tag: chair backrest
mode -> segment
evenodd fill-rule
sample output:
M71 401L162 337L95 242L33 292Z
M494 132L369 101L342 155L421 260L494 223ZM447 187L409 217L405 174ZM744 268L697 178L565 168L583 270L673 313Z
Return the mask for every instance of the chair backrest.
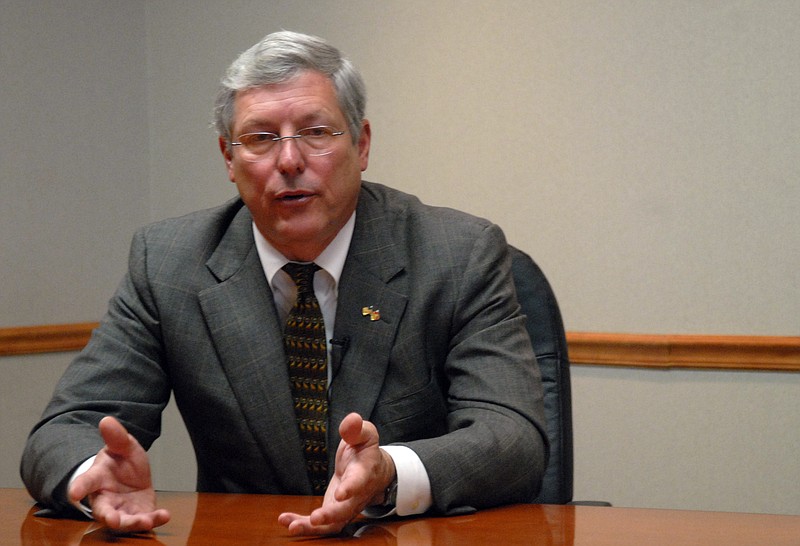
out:
M570 373L565 332L561 315L553 290L542 271L529 256L516 248L510 247L512 259L512 272L519 302L523 313L527 315L527 327L541 372L544 391L544 404L549 447L549 457L540 493L532 502L546 504L565 504L572 501L573 491L573 446Z

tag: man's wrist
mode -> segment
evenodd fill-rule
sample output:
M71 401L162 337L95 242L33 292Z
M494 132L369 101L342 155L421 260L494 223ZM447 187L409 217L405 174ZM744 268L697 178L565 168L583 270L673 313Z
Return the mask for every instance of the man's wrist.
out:
M397 493L397 487L398 479L397 470L394 459L384 448L379 448L384 462L384 466L383 475L389 480L382 492L382 499L374 499L377 500L381 500L378 506L387 507L393 507L396 505Z
M73 472L68 481L66 492L67 502L79 511L88 517L92 519L92 510L86 498L73 502L70 498L70 488L75 479L87 471L93 464L97 456L92 456L79 465Z
M383 502L380 506L387 507L395 507L397 503L397 495L398 483L396 473L394 478L384 492L384 498Z
M432 498L429 479L424 466L417 455L408 446L396 445L388 445L380 447L392 460L394 470L391 476L385 477L383 483L385 487L376 494L372 505L364 509L364 515L371 518L379 518L395 514L401 516L420 514L428 510L432 504ZM394 480L397 480L396 499L393 506L383 506L387 496L386 491Z

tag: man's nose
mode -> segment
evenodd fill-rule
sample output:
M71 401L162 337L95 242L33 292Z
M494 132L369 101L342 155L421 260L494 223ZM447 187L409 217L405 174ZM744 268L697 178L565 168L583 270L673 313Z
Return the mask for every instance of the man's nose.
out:
M292 138L286 138L281 140L277 144L279 147L278 154L277 167L282 174L291 175L301 174L305 168L304 158L302 153L299 148L297 140Z

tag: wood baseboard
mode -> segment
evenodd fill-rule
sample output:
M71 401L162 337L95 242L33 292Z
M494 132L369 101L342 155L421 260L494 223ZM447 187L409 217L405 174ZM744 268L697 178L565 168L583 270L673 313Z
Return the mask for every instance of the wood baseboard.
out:
M716 369L778 371L800 371L800 337L754 336L661 335L580 332L567 332L568 347L571 363L578 365L622 366L632 367ZM32 354L52 352L78 351L86 344L97 322L0 328L0 356Z

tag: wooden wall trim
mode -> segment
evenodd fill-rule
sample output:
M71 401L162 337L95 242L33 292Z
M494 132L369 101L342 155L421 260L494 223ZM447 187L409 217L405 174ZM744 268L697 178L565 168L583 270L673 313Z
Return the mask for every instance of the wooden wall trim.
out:
M567 336L569 356L571 363L585 365L624 366L666 368L693 368L716 369L793 371L800 371L800 337L756 336L665 335L569 332Z
M95 321L90 323L79 323L52 325L25 326L6 328L0 328L0 356L32 354L52 352L75 351L81 350L87 343L93 329L98 325Z
M657 368L683 368L751 370L800 371L800 337L754 336L662 335L578 332L568 332L567 337L570 359L573 364L582 365L623 366ZM69 324L0 328L0 356L17 355L80 350L88 341L92 330L98 325L94 322Z

